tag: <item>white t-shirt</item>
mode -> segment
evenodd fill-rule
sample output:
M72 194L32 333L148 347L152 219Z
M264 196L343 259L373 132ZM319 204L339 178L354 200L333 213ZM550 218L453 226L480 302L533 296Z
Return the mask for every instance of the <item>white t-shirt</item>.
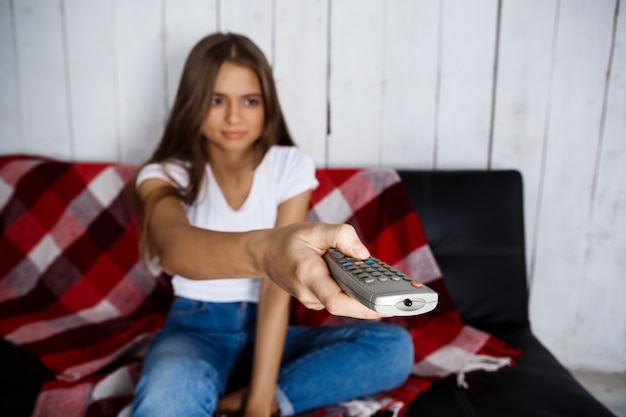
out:
M315 165L312 158L297 148L284 146L273 146L256 169L249 194L243 205L237 210L232 209L228 204L208 164L205 171L208 184L200 193L197 202L193 205L184 207L191 224L198 227L219 231L230 231L235 232L271 228L275 226L278 206L285 201L305 191L315 188L318 184L315 174ZM247 278L198 280L189 279L176 275L172 281L175 295L202 301L218 302L258 301L259 279L254 277ZM167 171L174 180L184 187L188 183L187 174L180 164L168 163L166 164L149 164L142 169L138 176L136 185L149 178L158 178L171 181L165 172ZM222 257L220 253L206 253L207 257Z

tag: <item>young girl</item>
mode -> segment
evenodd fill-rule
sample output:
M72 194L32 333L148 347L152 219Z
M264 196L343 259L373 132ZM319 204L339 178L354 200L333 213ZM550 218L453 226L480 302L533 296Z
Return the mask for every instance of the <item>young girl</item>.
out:
M271 70L263 54L247 37L231 34L215 34L202 39L190 52L182 75L178 93L163 136L154 153L137 174L135 194L140 204L143 222L142 245L150 260L172 275L175 297L163 329L157 334L145 356L142 375L136 390L134 409L135 416L212 416L215 412L253 416L288 415L398 386L410 373L413 358L411 338L403 328L378 322L363 322L347 326L312 328L288 326L290 295L274 282L285 282L289 277L277 277L279 269L266 264L292 261L275 249L273 261L265 260L266 268L254 266L251 244L272 246L276 242L260 240L258 234L241 233L252 230L289 230L305 220L312 190L317 184L313 160L294 146L279 105ZM231 375L247 375L245 386L232 389Z

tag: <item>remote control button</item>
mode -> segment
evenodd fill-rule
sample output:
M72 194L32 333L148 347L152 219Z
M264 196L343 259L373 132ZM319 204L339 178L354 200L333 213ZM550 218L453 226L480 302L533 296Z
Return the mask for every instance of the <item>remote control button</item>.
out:
M378 281L382 282L386 282L388 279L388 277L384 276L380 276L379 278L378 276Z
M375 278L369 277L364 280L364 282L367 284L371 284L375 282L377 280L373 279Z
M354 261L354 265L359 266L364 265L364 262L362 261L356 261L355 263Z
M348 262L345 262L341 265L345 268L349 268L348 267L352 266L352 263Z
M422 288L424 286L421 282L413 281L412 281L410 285L416 288Z
M372 271L371 276L378 277L383 276L381 275L384 275L379 272L373 272Z
M396 281L400 281L401 279L400 277L396 275L392 275L391 277L390 275L391 280Z

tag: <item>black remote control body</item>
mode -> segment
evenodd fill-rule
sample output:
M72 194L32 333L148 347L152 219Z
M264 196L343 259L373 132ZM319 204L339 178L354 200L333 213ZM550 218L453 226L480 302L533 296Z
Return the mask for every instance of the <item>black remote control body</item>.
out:
M378 259L371 257L363 260L349 257L336 249L330 248L324 257L332 276L345 292L369 308L382 314L392 316L409 316L427 313L433 310L438 303L438 294L430 288Z

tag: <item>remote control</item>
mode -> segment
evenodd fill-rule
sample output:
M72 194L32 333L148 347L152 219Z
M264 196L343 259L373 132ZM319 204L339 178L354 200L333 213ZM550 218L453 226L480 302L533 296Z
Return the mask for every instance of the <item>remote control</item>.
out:
M344 291L369 308L385 315L396 316L409 316L422 314L432 311L438 303L438 294L430 288L374 257L362 260L346 256L337 249L330 248L324 257L332 276Z

